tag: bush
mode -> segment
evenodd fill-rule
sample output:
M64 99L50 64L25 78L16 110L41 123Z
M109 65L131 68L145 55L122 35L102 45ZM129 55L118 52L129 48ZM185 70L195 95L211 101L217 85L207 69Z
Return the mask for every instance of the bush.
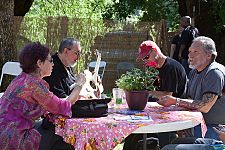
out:
M120 88L127 91L133 91L150 90L155 90L155 88L154 83L156 79L158 74L158 70L151 68L146 68L145 72L138 68L135 68L130 71L129 70L126 74L122 74L120 78L117 80L116 81L116 85Z

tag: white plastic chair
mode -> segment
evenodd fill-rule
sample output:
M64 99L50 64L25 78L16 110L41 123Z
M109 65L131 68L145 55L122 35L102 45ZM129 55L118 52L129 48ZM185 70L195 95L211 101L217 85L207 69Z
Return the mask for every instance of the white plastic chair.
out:
M2 82L3 76L5 74L11 75L15 76L18 76L22 71L21 66L20 68L20 63L18 62L6 62L3 66L1 73L0 83L0 87ZM3 94L4 93L0 93L0 98Z
M104 73L106 65L106 62L104 61L100 61L99 70L98 75L99 75L101 80L102 80ZM88 64L88 68L91 72L92 71L94 70L96 65L96 61L93 61Z

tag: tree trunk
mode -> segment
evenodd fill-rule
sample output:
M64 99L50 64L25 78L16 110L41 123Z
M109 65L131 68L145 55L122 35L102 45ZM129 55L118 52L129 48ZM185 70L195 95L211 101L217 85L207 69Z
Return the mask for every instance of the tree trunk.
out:
M14 1L12 0L3 0L5 1L0 1L0 13L1 11L0 20L0 31L1 35L0 42L1 62L4 62L9 60L13 60L17 57L14 56L16 56L14 52L15 47L14 44L13 27L13 20L14 12L13 14Z
M33 0L1 0L0 3L0 52L0 68L2 68L3 64L8 61L15 61L17 60L17 56L16 41L17 34L21 24L23 17L15 17L14 19L14 15L17 16L24 16L29 10L33 2ZM12 79L12 77L8 76L3 80L0 90L1 91L5 90L9 83ZM14 6L15 3L15 8Z
M0 1L0 23L0 62L0 68L2 68L2 67L5 62L15 60L17 56L17 54L15 50L15 44L13 32L13 23L14 9L13 11L14 5L14 1L12 0L4 0ZM6 88L5 87L9 84L9 78L5 80L4 80L2 87L1 85L1 90Z
M15 44L13 32L13 23L14 9L13 11L14 5L14 1L12 0L4 0L0 1L0 23L0 62L0 68L2 68L2 67L5 62L15 60L17 56L17 54L15 50ZM9 78L5 79L7 80L2 80L4 81L2 87L1 85L1 90L6 88L5 87L9 84Z

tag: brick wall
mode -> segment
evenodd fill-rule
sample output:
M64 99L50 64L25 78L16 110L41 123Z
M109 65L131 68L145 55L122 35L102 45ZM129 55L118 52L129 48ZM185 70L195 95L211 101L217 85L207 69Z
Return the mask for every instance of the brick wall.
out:
M147 40L149 37L147 32L143 32L123 31L120 31L116 32L111 32L107 33L104 37L98 37L95 39L95 43L92 48L93 49L99 49L102 55L102 60L106 61L107 63L103 79L103 85L105 89L105 91L107 91L111 92L112 88L115 87L115 81L117 78L117 72L116 67L119 62L123 62L124 61L132 63L136 66L134 67L139 67L142 65L138 63L137 64L136 59L138 51L138 47L142 41Z

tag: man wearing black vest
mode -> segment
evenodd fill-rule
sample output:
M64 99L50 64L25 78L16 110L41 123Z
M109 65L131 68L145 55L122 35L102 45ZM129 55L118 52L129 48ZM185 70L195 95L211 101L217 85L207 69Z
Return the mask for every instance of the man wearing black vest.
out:
M180 19L180 24L184 29L181 34L180 45L179 53L178 57L179 57L181 63L185 69L187 76L188 76L191 69L189 68L188 63L188 50L192 43L193 39L197 37L199 34L199 32L197 28L191 25L191 18L189 16L185 16Z

